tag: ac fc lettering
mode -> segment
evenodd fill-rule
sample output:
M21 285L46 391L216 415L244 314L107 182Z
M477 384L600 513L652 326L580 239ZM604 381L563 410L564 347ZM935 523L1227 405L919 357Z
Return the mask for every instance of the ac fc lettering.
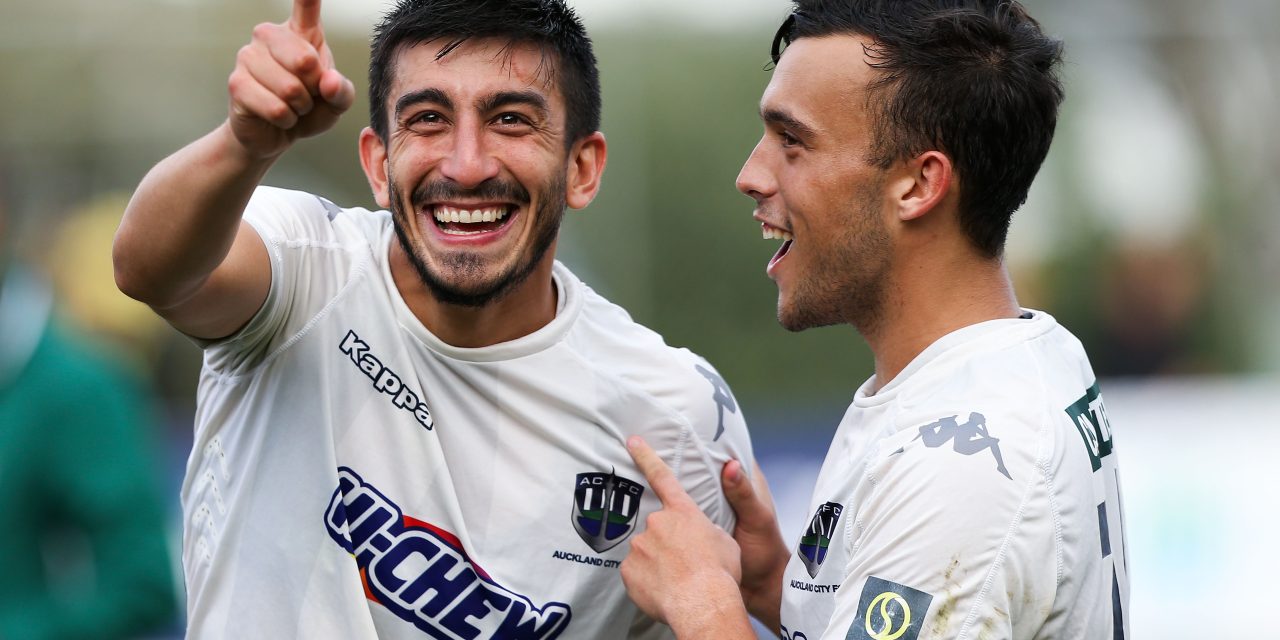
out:
M643 492L643 488L635 483L619 478L615 490L624 492L630 495L637 496ZM579 477L578 486L604 486L609 477L600 475L589 477Z

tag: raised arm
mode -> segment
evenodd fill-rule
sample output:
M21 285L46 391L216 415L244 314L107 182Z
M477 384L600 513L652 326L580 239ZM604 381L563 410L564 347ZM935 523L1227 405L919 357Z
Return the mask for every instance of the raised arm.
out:
M271 276L267 252L261 238L240 220L249 198L270 166L298 139L327 131L354 101L354 85L336 70L320 22L320 0L295 0L290 20L281 24L263 23L254 28L252 42L240 49L229 82L229 116L219 127L160 162L143 179L128 206L114 242L113 255L116 281L122 292L149 305L181 331L200 338L222 338L236 331L254 315L267 296Z

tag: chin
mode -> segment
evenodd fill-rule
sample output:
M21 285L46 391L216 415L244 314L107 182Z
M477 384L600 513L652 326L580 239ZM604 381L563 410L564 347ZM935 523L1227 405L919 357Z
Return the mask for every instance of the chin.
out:
M844 319L828 308L825 313L816 305L804 305L794 301L785 300L780 296L777 309L777 319L780 326L791 332L799 332L809 329L835 325L843 323Z

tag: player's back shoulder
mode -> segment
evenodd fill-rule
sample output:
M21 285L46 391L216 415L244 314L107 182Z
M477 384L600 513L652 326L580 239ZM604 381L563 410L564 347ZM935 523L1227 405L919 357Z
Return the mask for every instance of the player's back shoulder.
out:
M1032 312L1029 318L1001 321L1001 326L981 328L970 340L960 335L915 374L900 394L904 413L932 406L956 406L964 404L980 406L993 414L1034 414L1059 406L1064 398L1075 395L1077 386L1092 384L1092 373L1081 343L1050 316L1041 312ZM1037 420L1022 420L1031 424Z
M1038 477L1040 468L1062 447L1070 424L1063 411L1094 382L1080 343L1050 316L1036 312L1026 320L1000 320L996 325L966 328L967 334L950 335L938 344L935 353L926 352L927 362L910 376L897 391L893 448L928 450L943 448L969 452L961 458L945 457L935 471L942 472L953 463L964 474L979 450L992 459L996 480Z

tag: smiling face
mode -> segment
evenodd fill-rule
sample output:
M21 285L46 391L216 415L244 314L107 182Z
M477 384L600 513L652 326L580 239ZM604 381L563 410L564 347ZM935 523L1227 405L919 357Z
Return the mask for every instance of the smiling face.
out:
M598 133L572 145L566 144L564 100L553 79L555 60L535 47L495 40L468 40L438 60L439 42L406 47L396 56L394 77L387 104L389 128L385 143L369 129L361 135L362 160L379 204L392 210L401 250L438 302L479 307L500 299L521 287L534 271L548 271L565 205L584 206L595 193L595 181L603 165L603 140ZM600 164L584 192L582 149L599 144Z
M886 220L885 172L868 161L873 129L866 110L867 84L875 74L864 59L863 40L849 35L798 39L786 49L760 102L766 131L741 170L736 186L758 203L754 217L761 222L765 238L784 241L766 269L779 288L778 318L781 325L791 331L846 322L866 333L875 329L889 284L892 246Z

